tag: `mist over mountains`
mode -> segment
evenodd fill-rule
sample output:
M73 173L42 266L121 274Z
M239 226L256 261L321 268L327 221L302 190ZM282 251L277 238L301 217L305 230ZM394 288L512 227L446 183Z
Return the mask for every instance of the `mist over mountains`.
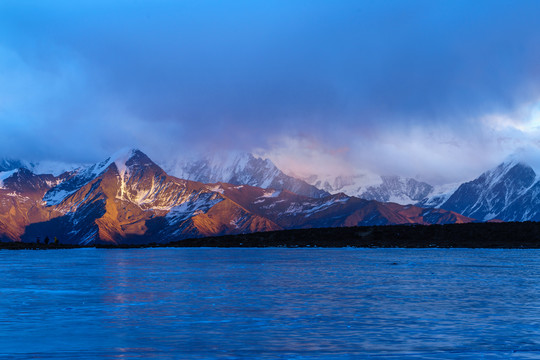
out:
M471 181L434 186L422 181L397 175L375 175L371 174L352 176L344 176L340 175L330 178L309 177L302 180L284 174L268 159L257 158L247 153L229 153L223 162L224 157L207 157L197 160L175 163L176 167L172 173L179 177L202 182L214 182L221 181L239 185L243 183L264 188L285 189L298 194L310 197L319 197L331 194L343 193L349 196L386 203L390 202L405 205L413 204L422 207L450 210L480 221L498 220L509 221L525 221L539 219L537 208L540 202L535 200L538 194L536 174L532 167L524 162L535 160L529 154L512 156L500 165L481 174L475 179Z
M329 195L328 192L309 184L304 181L285 174L270 160L256 157L250 153L240 152L226 152L212 156L206 156L198 158L184 159L176 159L165 163L164 167L171 174L179 178L207 183L224 182L236 185L248 185L265 188L270 188L280 190L285 189L297 194L309 197L320 198Z

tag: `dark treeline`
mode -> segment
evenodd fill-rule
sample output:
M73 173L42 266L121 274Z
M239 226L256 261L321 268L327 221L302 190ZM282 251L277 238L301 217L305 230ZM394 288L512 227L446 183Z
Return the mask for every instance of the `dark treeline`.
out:
M278 246L289 247L307 247L311 246L324 247L388 247L421 248L433 247L450 248L540 248L540 223L533 222L513 223L481 223L434 225L403 225L302 229L240 235L191 239L170 243L169 246L195 247L274 247Z
M133 248L156 247L388 247L421 248L435 247L448 248L540 248L540 223L534 222L510 222L506 223L481 223L434 225L403 225L327 228L304 229L290 230L188 239L174 242L159 244L154 243L145 245L124 245L96 244L95 248ZM75 245L9 242L4 242L0 244L1 249L61 249L83 247Z
M0 249L17 250L36 250L59 249L68 249L88 247L93 247L91 246L86 246L67 244L44 243L38 242L40 243L18 242L4 241L0 243Z

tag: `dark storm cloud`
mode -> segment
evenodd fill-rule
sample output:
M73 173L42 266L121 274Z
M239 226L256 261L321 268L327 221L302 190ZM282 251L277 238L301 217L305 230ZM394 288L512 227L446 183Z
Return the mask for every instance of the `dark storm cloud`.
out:
M58 157L68 148L73 157L92 154L101 156L117 146L136 145L156 151L194 148L239 148L268 147L280 136L314 137L335 145L361 142L374 147L387 129L444 128L459 137L484 140L483 127L478 118L492 113L509 114L524 104L538 100L540 67L540 27L537 20L540 1L279 1L3 1L0 6L0 54L11 59L0 70L13 84L0 86L0 94L9 93L12 99L0 105L0 119L5 130L1 151L12 151L29 139L34 145L24 149ZM33 132L36 127L60 145L53 151L46 139ZM33 98L24 103L31 88Z

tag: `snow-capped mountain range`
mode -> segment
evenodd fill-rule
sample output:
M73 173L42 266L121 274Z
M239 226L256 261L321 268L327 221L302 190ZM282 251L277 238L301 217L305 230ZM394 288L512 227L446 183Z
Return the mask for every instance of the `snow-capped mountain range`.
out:
M194 160L169 162L166 166L175 176L170 175L139 150L123 150L99 163L82 166L59 164L49 165L50 173L40 173L46 167L42 164L6 159L0 161L0 239L12 241L29 240L49 234L61 238L64 242L88 244L98 242L127 243L172 241L192 237L311 227L400 224L425 224L499 220L506 221L540 221L540 178L532 167L521 160L513 158L467 182L437 187L413 179L394 176L380 176L372 185L357 187L354 178L342 177L323 190L302 180L284 174L271 161L248 154L238 154ZM332 193L338 189L357 193L359 197L342 192Z
M165 161L160 165L170 174L178 178L206 183L224 182L236 185L248 185L265 188L290 191L297 194L309 197L320 198L332 194L346 193L346 195L383 202L393 202L403 205L417 204L423 201L427 198L431 199L438 194L444 196L449 192L447 188L438 188L412 178L406 178L398 176L381 176L370 174L362 174L354 176L339 176L320 178L314 175L303 179L285 174L269 159L257 157L252 154L243 152L226 152L210 156L202 156L194 158L177 158ZM17 160L5 159L0 162L0 171L12 170L21 167L28 169L36 173L51 173L56 175L79 168L82 165L50 162L30 162Z
M370 200L403 204L412 204L426 208L439 208L456 212L479 221L499 220L504 221L540 221L540 178L532 167L519 157L514 155L496 167L483 173L476 179L462 183L433 186L413 179L396 176L355 176L327 178L324 182L316 177L306 179L308 183L320 186L330 193L335 193L341 191L348 195Z
M139 150L129 150L120 152L101 162L57 175L49 174L36 174L26 168L12 169L0 173L0 239L7 241L35 241L36 237L54 236L64 243L92 244L97 242L118 243L135 243L166 242L193 237L298 228L368 225L457 223L470 222L471 219L451 211L421 208L416 206L365 200L341 194L313 197L301 196L290 191L219 182L207 184L171 176Z
M375 200L383 202L393 202L404 205L417 203L433 193L434 187L426 183L410 178L405 178L397 176L377 176L364 174L355 176L339 176L322 179L316 176L311 176L303 179L285 174L270 160L256 157L249 153L228 152L212 156L206 156L187 160L183 159L170 161L164 164L164 168L171 174L180 178L208 183L215 182L225 182L238 185L243 184L265 188L284 189L305 196L318 198L333 194L344 193L348 195L370 200Z

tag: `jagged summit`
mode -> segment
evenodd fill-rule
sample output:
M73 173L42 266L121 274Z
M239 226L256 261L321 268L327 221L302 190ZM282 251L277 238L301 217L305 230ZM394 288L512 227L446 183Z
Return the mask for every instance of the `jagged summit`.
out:
M141 161L151 163L153 163L147 155L143 153L140 149L136 148L124 148L117 151L110 156L107 160L110 162L114 162L118 164L124 164L130 160Z
M137 156L140 152L144 157L145 155L139 150L135 148L124 148L112 154L107 160L107 163L110 164L114 163L119 170L123 169L126 165L127 162L133 157Z
M119 174L122 176L129 171L133 172L151 168L155 171L164 171L159 166L150 159L147 155L137 148L125 148L113 154L113 155L103 162L99 169L108 169L113 164L114 164Z

